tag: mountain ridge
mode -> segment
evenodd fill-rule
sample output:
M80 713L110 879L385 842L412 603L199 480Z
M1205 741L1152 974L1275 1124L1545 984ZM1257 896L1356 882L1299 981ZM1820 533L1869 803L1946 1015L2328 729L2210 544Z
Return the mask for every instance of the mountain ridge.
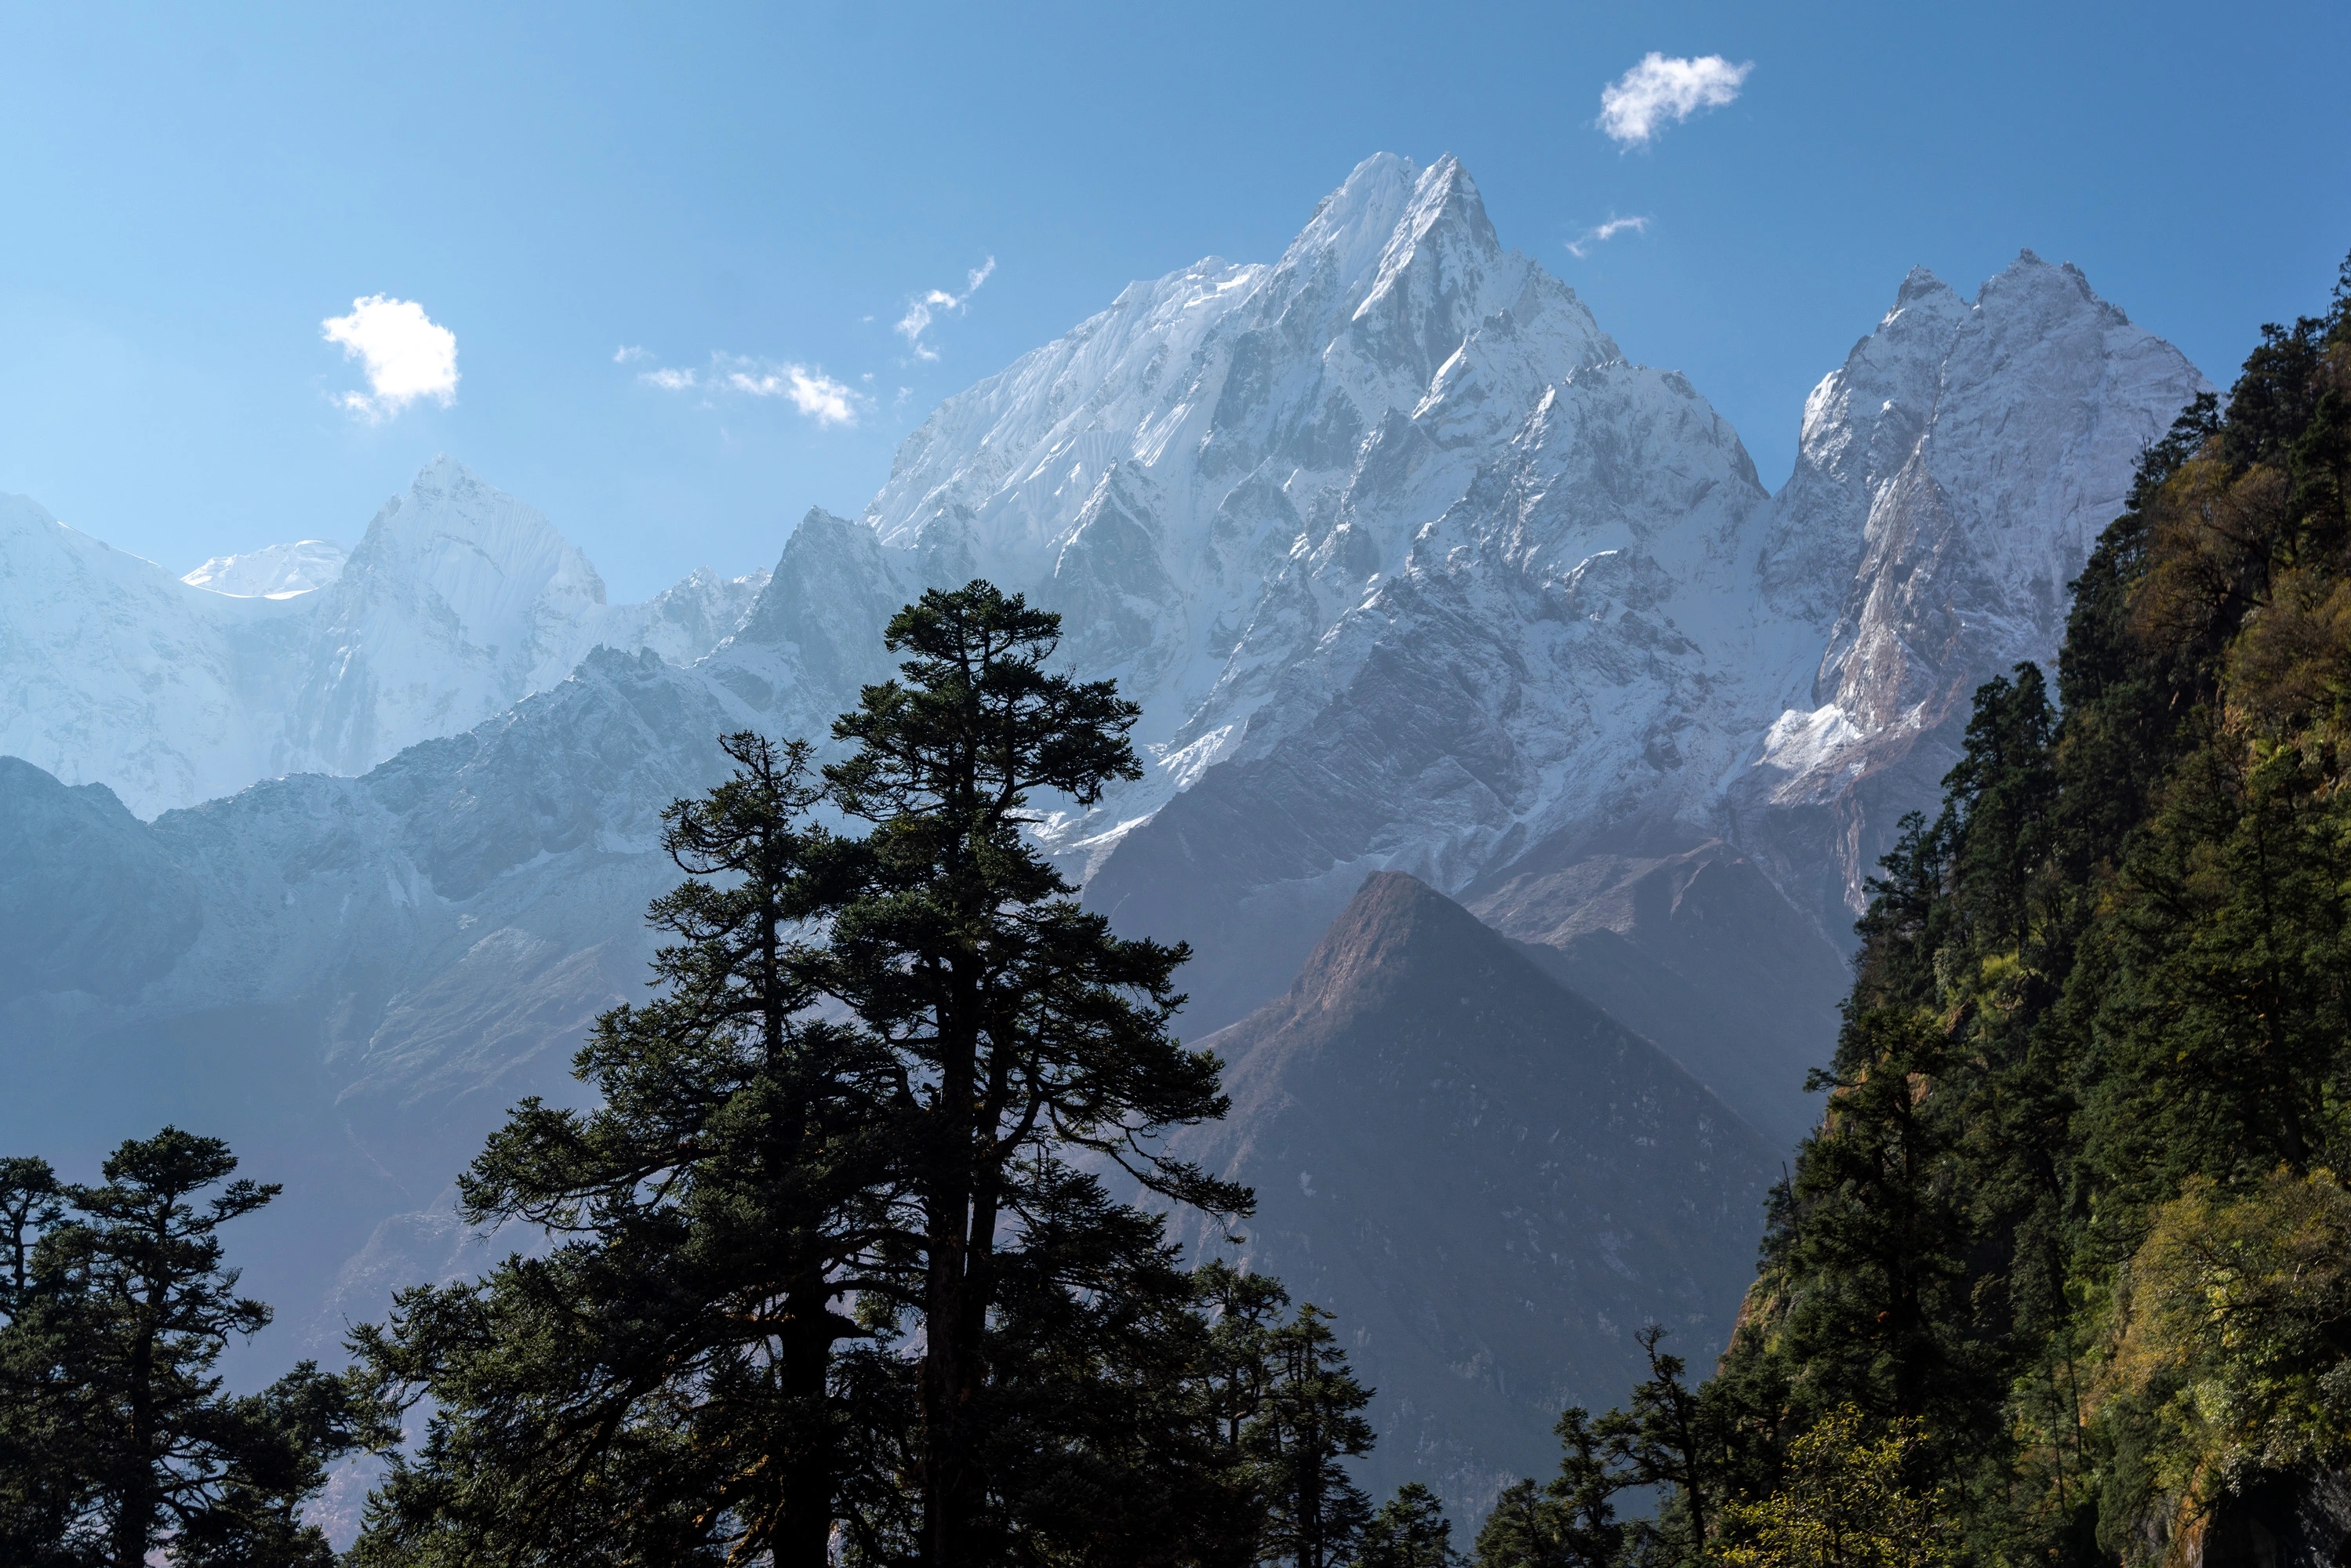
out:
M185 579L58 523L28 497L0 496L0 679L20 697L0 712L0 754L19 756L68 781L104 783L141 817L231 794L257 780L308 771L355 776L413 743L464 730L563 679L594 645L654 649L672 663L690 664L733 632L767 580L765 572L730 580L699 570L643 605L608 605L594 567L538 513L444 455L380 511L359 546L338 563L306 543L209 560Z

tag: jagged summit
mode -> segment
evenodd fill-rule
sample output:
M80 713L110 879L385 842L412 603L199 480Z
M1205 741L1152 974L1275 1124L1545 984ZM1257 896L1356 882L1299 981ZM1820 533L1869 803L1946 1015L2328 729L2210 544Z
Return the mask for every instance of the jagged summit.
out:
M1937 275L1924 265L1916 265L1907 274L1897 291L1895 310L1898 311L1914 300L1931 294L1953 292Z
M2120 511L2137 455L2209 382L2178 350L2096 295L2077 267L2044 262L2028 248L1969 300L1913 271L1886 318L1808 398L1795 471L1775 502L1760 567L1771 602L1824 632L1824 649L1770 723L1754 768L1731 785L1730 808L1779 880L1834 931L1862 905L1863 885L1902 810L1932 804L1976 685L2022 660L2050 661L2060 643L2070 583L2099 533Z

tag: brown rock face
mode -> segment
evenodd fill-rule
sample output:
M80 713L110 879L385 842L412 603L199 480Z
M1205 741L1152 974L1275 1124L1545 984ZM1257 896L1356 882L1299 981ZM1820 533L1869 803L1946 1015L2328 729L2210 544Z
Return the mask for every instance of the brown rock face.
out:
M1377 1489L1415 1478L1431 1481L1465 1514L1482 1511L1504 1479L1556 1467L1552 1427L1563 1406L1621 1403L1636 1374L1635 1330L1654 1320L1673 1330L1672 1345L1702 1369L1721 1345L1750 1277L1765 1186L1778 1167L1767 1143L1664 1053L1545 975L1510 943L1412 876L1373 875L1312 953L1287 995L1207 1041L1227 1059L1232 1115L1179 1138L1176 1152L1257 1189L1260 1208L1235 1247L1212 1225L1186 1220L1188 1242L1282 1277L1294 1297L1332 1309L1360 1375L1376 1387L1380 1446L1364 1475Z

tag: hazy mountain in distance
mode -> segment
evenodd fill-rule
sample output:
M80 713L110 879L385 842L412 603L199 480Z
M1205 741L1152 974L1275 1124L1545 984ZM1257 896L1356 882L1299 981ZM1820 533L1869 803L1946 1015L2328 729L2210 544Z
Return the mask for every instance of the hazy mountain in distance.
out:
M231 793L260 779L306 772L358 774L416 742L469 728L563 679L591 647L651 648L671 663L690 664L731 633L765 583L764 572L727 580L700 570L645 604L609 605L596 571L541 514L443 456L381 511L349 558L316 540L211 560L185 579L57 523L27 497L0 496L0 755L18 756L72 783L102 783L141 817Z
M1792 1150L1818 1121L1823 1101L1803 1090L1808 1070L1825 1065L1853 977L1842 956L1792 909L1753 862L1719 840L1666 854L1631 845L1586 853L1557 867L1535 855L1462 892L1462 900L1477 917L1511 938L1546 972L1656 1044L1784 1151Z
M213 557L181 578L184 583L232 597L268 597L313 591L339 579L349 553L341 545L320 539L307 539L233 555Z

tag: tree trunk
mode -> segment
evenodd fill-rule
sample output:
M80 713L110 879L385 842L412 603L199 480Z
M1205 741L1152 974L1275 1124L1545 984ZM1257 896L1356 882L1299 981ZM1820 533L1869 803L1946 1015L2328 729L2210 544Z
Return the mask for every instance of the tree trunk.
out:
M781 1376L784 1394L793 1402L792 1448L786 1458L780 1521L772 1544L774 1568L829 1568L836 1459L828 1401L828 1375L836 1322L829 1310L831 1292L820 1281L795 1291L788 1302L792 1320L783 1334Z
M971 1123L977 1065L977 1033L961 1019L943 1019L939 1123L932 1152L931 1190L926 1200L925 1350L922 1381L925 1520L922 1561L925 1568L962 1568L968 1559L970 1523L976 1512L976 1486L965 1427L972 1401L977 1347L969 1342L966 1251L974 1132Z

